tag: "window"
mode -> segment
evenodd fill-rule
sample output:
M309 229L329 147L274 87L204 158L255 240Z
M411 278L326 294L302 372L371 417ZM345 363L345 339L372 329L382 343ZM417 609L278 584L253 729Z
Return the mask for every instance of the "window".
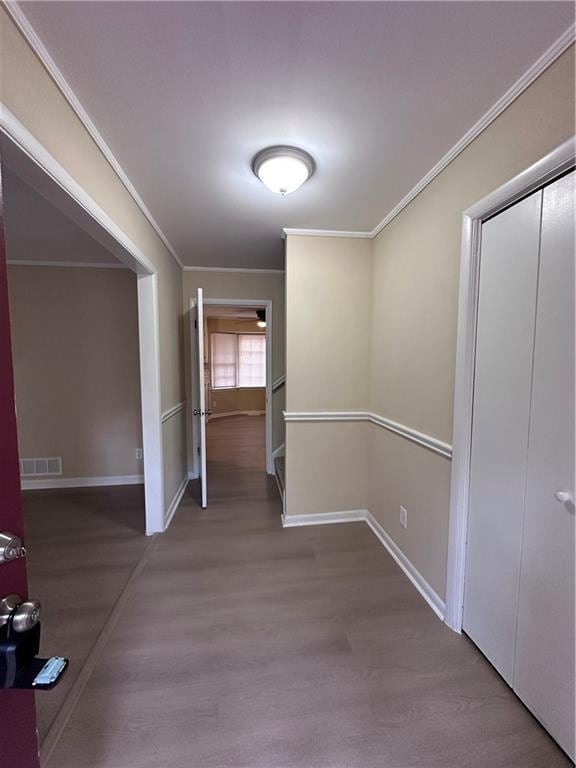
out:
M212 333L211 338L211 385L213 389L234 388L245 388L266 387L266 338L264 334Z

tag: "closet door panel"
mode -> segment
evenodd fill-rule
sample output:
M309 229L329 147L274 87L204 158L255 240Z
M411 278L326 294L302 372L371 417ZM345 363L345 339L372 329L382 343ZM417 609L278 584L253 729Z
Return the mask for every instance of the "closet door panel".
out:
M482 228L482 235L473 414L470 493L463 628L506 680L512 684L524 501L530 403L530 383L532 370L542 195L539 191L485 223Z
M544 189L531 414L528 455L525 515L523 537L514 682L515 691L567 752L574 758L574 647L575 643L574 586L574 353L574 173ZM572 501L557 500L556 492L569 492Z

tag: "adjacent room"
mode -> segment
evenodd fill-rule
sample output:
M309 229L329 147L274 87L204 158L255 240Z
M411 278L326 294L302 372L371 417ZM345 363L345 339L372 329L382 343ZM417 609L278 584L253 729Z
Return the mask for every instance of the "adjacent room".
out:
M39 739L48 738L63 704L98 639L145 546L145 521L136 275L9 168L3 168L8 285L23 509L30 588L44 608L43 641L46 653L68 657L71 669L50 696L36 695Z
M0 1L0 731L0 765L26 768L571 768L576 754L575 431L576 7L572 1L195 2Z

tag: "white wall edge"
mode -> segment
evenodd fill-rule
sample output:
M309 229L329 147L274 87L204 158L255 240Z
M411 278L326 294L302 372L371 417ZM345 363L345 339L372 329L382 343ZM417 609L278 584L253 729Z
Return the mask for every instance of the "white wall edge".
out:
M452 459L452 446L436 438L372 412L364 411L312 412L289 412L283 411L285 422L355 422L366 421L392 432L445 458Z
M161 416L161 422L163 423L170 419L170 418L184 409L187 401L182 401L163 412Z
M203 266L184 266L183 271L202 272L224 272L237 273L260 274L285 274L285 269L245 268L212 267Z
M318 513L297 515L282 515L282 524L283 528L294 527L309 526L325 524L334 524L363 521L367 521L368 511L363 509L335 512Z
M277 447L273 452L272 455L273 459L285 454L285 443L283 443Z
M439 618L443 621L445 613L445 603L428 583L404 553L387 533L378 521L377 521L369 511L366 517L366 521L368 525L421 595Z
M445 610L445 603L428 583L403 552L368 510L359 509L339 512L332 512L286 516L282 514L282 524L284 528L365 521L388 552L439 619L444 620Z
M62 73L16 0L2 4L5 8L26 40L40 60L60 90L71 108L90 135L134 201L156 233L166 248L181 268L184 267L175 250L145 204L127 175Z
M62 267L66 268L71 267L106 269L130 269L125 263L87 262L61 261L27 260L7 259L7 265L12 266L43 267Z
M164 530L167 530L186 490L190 477L189 479L188 472L183 479L175 495L166 512Z
M376 226L370 232L339 231L315 229L304 229L286 228L282 230L284 235L298 235L322 237L374 238L397 216L461 153L556 60L574 43L576 36L576 27L573 23L484 114L466 133L420 180Z
M21 490L32 490L66 488L74 488L108 486L135 485L144 483L144 475L127 475L125 476L110 476L76 477L42 478L34 479L21 479Z
M457 633L462 631L469 494L469 482L471 467L470 454L472 438L472 420L476 333L477 324L481 226L483 220L542 186L572 167L576 161L576 138L572 137L525 170L468 208L462 215L462 228L454 394L453 461L451 478L447 564L446 609L446 624Z

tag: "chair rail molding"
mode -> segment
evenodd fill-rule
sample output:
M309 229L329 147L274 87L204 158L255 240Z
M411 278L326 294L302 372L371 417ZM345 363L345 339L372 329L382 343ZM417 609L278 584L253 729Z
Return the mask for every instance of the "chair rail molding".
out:
M285 422L369 422L396 434L433 452L448 459L452 458L452 445L407 426L394 421L378 414L367 411L304 412L291 412L283 411Z
M185 400L171 407L161 414L161 418L162 424L178 413L184 410L186 404Z
M280 389L281 387L285 385L286 381L286 376L285 373L272 382L272 392L274 393Z

